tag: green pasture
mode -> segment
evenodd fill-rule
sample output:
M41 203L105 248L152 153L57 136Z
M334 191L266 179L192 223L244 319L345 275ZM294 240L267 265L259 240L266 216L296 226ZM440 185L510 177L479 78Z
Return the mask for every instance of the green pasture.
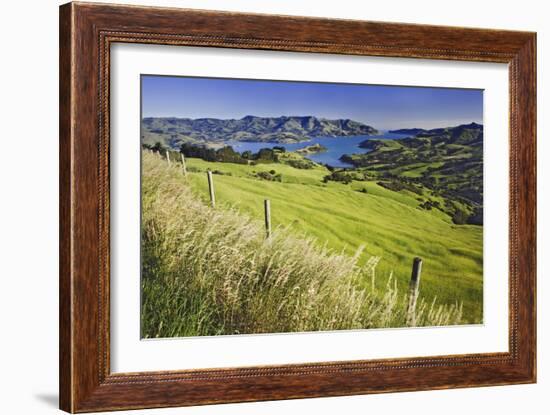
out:
M235 207L244 214L259 221L263 220L263 199L270 199L273 227L289 227L296 235L314 238L319 245L326 245L338 253L353 254L363 245L362 262L372 256L382 257L376 271L376 286L384 286L391 273L398 282L400 287L406 289L409 280L413 257L418 256L424 260L420 287L421 297L430 302L436 298L439 304L464 303L464 323L480 323L482 318L482 268L483 238L482 227L471 225L454 225L448 215L436 209L429 211L417 208L420 202L431 195L427 189L423 196L404 191L397 192L386 189L371 181L355 181L347 185L337 182L323 183L322 178L330 172L320 165L312 169L298 169L281 163L250 165L211 162L195 159L187 159L188 176L181 179L188 181L194 192L208 202L207 169L213 170L217 208L221 209ZM282 181L270 181L257 177L255 173L273 170L282 176ZM422 171L427 167L419 165L413 175Z

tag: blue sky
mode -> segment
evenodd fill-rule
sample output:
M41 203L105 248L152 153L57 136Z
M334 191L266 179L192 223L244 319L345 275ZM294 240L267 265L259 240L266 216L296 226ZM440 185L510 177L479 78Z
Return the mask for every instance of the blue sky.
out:
M483 123L483 90L465 89L324 83L181 77L142 75L142 117L218 118L222 119L241 118L247 115L274 117L285 115L311 115L328 119L348 118L365 123L379 129L391 129L412 127L427 128L444 127L473 122Z

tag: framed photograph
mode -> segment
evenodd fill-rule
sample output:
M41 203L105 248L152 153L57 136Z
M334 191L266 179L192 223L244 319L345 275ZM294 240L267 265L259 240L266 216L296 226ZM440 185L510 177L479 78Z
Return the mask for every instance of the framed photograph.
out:
M70 3L60 7L60 407L68 413L527 383L536 381L536 211L536 34L525 32L96 4Z

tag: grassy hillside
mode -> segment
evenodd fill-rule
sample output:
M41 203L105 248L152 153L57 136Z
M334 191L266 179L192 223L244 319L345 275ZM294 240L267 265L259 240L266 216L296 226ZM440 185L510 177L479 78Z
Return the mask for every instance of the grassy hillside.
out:
M427 193L418 194L407 190L395 191L382 187L375 181L352 181L349 185L331 181L324 183L323 178L330 173L325 167L317 166L312 169L297 169L282 163L249 165L203 161L199 159L188 159L188 181L196 195L207 201L208 195L206 169L214 171L215 187L218 206L223 209L233 208L253 219L260 221L263 217L263 199L270 199L273 225L288 228L295 236L315 236L317 246L325 246L347 255L353 255L361 245L365 249L357 262L365 265L371 256L381 257L376 274L387 276L392 272L401 290L406 289L410 276L412 259L419 255L424 261L421 285L421 297L449 305L462 302L464 306L464 323L480 323L482 318L482 227L470 225L455 225L448 215L437 209L427 210L418 208L421 201L437 197ZM385 278L377 278L374 283L381 289L386 283ZM279 174L281 182L264 179ZM369 285L371 280L365 279L358 284Z
M299 236L299 229L277 229L270 239L266 239L262 223L256 217L255 201L266 191L271 194L278 189L266 185L280 185L277 198L273 198L277 221L281 223L287 220L280 216L285 209L287 218L292 218L297 201L283 208L283 199L300 197L296 192L308 190L315 198L314 204L328 204L316 192L324 187L315 184L323 170L309 171L310 175L282 167L283 174L299 173L290 183L274 183L246 177L254 173L238 165L208 166L230 169L233 176L216 175L217 195L223 206L212 208L197 195L204 196L204 174L196 171L184 178L179 167L149 153L144 153L142 167L142 285L141 334L145 338L250 333L265 333L389 327L399 327L405 324L406 291L400 291L394 279L376 267L380 258L349 247L340 252L318 245L313 239ZM462 323L460 306L443 306L421 300L417 309L417 325L447 325ZM310 225L301 224L306 230L313 226L327 227L323 234L328 235L335 224L316 222L313 218ZM244 199L238 208L231 208L230 196ZM207 167L197 160L190 160L190 170ZM351 189L347 189L351 208L356 209ZM329 189L331 193L341 191L335 187ZM307 205L304 214L315 207Z
M359 146L372 151L342 156L342 160L349 162L360 170L391 184L420 184L437 197L428 200L421 207L429 209L436 208L449 214L457 224L467 223L481 225L483 221L483 125L472 123L453 127L419 131L416 136L397 140L366 140Z

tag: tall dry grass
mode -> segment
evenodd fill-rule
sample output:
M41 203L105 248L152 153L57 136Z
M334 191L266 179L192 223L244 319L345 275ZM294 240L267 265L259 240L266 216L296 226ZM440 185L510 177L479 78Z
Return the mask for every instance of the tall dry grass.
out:
M319 247L313 240L292 234L288 229L279 228L267 240L262 225L233 210L212 209L192 193L178 167L168 167L167 163L155 155L144 153L143 158L142 201L142 336L148 338L253 333L262 333L400 327L405 324L405 293L399 293L393 277L389 276L385 291L377 292L374 288L375 271L379 258L373 257L362 267L357 266L358 252L352 257ZM461 323L461 306L445 307L419 302L416 319L417 325L447 325Z

